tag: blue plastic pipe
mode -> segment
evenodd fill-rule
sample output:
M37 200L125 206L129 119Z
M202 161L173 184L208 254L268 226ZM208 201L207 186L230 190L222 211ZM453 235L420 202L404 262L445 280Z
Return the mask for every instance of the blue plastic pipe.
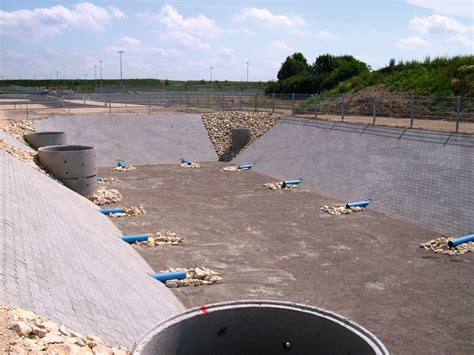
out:
M130 244L132 244L136 242L140 242L147 241L148 239L148 234L137 234L133 235L126 235L120 238L124 241Z
M470 235L464 236L450 241L448 242L448 246L451 248L456 247L461 244L470 242L474 242L474 234L472 234Z
M192 162L184 158L182 158L181 161L184 165L185 164L190 165L191 163Z
M102 178L100 177L96 177L96 181L98 182L102 182Z
M100 209L99 212L103 214L107 214L118 213L125 213L125 210L122 208L106 208L104 209Z
M117 164L119 167L126 167L126 163L122 160L119 160Z
M172 280L176 279L181 280L186 278L186 271L176 271L174 272L167 272L151 274L152 277L164 283L168 280Z
M367 207L371 201L369 200L364 200L366 201L362 201L349 203L346 204L346 208L357 207Z
M242 165L241 165L237 168L242 169L250 169L256 164L244 164Z
M302 181L302 179L298 179L294 180L289 180L283 181L283 187L287 186L288 185L296 185L301 183Z

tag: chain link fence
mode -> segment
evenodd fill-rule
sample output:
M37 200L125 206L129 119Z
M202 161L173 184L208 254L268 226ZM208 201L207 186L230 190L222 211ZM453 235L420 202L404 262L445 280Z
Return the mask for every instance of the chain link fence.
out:
M0 110L9 110L20 116L31 117L61 114L114 113L154 113L165 110L178 110L198 112L215 111L263 111L333 121L384 125L407 128L421 128L474 134L474 97L449 97L405 96L395 95L391 97L364 96L356 94L336 96L324 95L274 94L261 94L182 92L165 93L133 94L106 94L53 96L47 95L0 95Z

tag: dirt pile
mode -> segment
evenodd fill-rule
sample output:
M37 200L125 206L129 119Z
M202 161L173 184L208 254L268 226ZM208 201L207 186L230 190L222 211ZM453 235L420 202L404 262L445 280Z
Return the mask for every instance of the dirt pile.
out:
M282 181L278 182L270 183L265 183L263 186L274 191L284 189L292 189L297 187L299 185L293 184L286 184Z
M97 181L98 184L113 184L121 182L119 181L121 180L115 177L106 177L104 178L98 178Z
M349 214L353 213L354 212L360 212L365 210L365 208L363 207L358 207L358 206L347 208L345 204L343 205L327 205L320 208L320 210L324 212L332 215Z
M231 150L231 140L232 128L250 128L252 132L249 145L263 135L267 131L280 121L282 117L280 114L275 114L264 112L246 112L231 111L227 112L222 112L204 113L202 117L204 124L208 131L209 136L218 156L220 161L231 161L238 153Z
M122 166L118 166L114 167L114 170L117 171L123 172L127 172L131 171L136 170L136 169L137 168L130 164L131 165Z
M133 206L129 207L126 207L124 208L124 212L114 213L110 213L109 216L113 218L123 217L132 216L136 216L146 214L146 212L142 206Z

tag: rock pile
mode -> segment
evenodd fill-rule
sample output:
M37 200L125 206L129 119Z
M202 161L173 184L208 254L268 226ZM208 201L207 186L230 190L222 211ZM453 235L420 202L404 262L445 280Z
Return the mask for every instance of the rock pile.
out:
M237 172L242 171L249 170L249 168L241 168L238 166L229 166L222 168L223 171L230 172Z
M148 240L143 242L137 242L134 244L144 247L150 247L161 246L167 244L172 245L176 245L184 242L184 237L179 235L175 232L167 231L165 232L157 232L155 235L151 234L148 235Z
M97 190L94 194L87 196L89 200L90 200L95 204L101 206L107 204L115 203L120 201L122 200L122 196L118 190L114 189L108 189L104 187L102 187Z
M63 325L59 325L51 321L41 317L32 312L7 306L9 328L11 332L10 340L7 353L14 354L59 354L63 355L74 354L100 354L127 355L131 352L125 347L116 348L106 345L104 341L98 337L90 335L84 336L70 329Z
M24 143L29 144L24 140L24 135L27 134L34 133L35 129L31 120L23 120L19 121L14 121L12 122L8 125L2 128L4 131Z
M121 181L118 178L114 177L104 177L106 178L101 178L96 182L99 184L111 184L118 183Z
M458 245L458 246L453 248L449 248L448 243L449 241L455 239L451 237L441 237L436 239L431 240L425 243L420 244L420 247L438 254L453 255L462 255L469 252L474 252L474 242L470 242Z
M282 181L278 182L270 183L265 183L263 186L267 188L272 190L291 189L295 188L299 185L293 184L288 184L284 186L284 182Z
M130 171L137 170L135 169L137 168L130 164L130 165L121 166L117 166L113 168L116 171L124 172L128 172Z
M0 138L0 149L8 153L21 161L26 163L35 169L42 172L46 174L46 173L41 167L37 159L37 152L29 152L22 149L16 147L6 142Z
M208 131L208 134L221 161L229 161L235 157L238 152L233 152L231 148L232 132L232 128L246 127L251 129L252 133L249 144L256 140L281 120L282 116L278 114L273 114L266 112L247 112L230 111L226 112L220 112L204 113L202 117L204 124Z
M125 207L124 210L126 212L117 213L113 213L109 214L109 216L115 218L119 217L134 216L142 215L146 213L146 212L142 206L132 206L130 207Z
M197 268L183 269L178 269L170 268L161 272L186 271L186 279L180 280L169 280L165 282L165 285L170 288L182 287L193 286L210 285L222 279L220 274L208 268L202 267L195 267Z
M192 163L187 164L189 163L180 163L178 164L180 168L200 168L200 164L199 163L195 163L191 162Z
M360 212L366 209L363 207L359 207L357 206L349 208L346 208L346 205L330 205L328 206L324 206L319 209L322 211L328 213L332 215L349 214L353 213L354 212Z

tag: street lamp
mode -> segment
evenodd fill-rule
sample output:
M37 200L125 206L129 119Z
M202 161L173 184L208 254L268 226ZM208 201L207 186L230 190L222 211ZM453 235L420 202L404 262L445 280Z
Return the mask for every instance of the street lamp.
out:
M123 86L122 69L122 54L125 52L122 50L120 51L118 51L118 53L120 57L120 79L121 87L121 91L123 91Z
M102 60L99 61L100 65L100 93L102 94L103 89L102 80Z
M211 65L210 70L210 82L212 82L212 76L213 68Z
M247 66L247 84L249 80L249 67L250 63L248 61L246 62Z
M94 70L95 86L95 93L97 93L97 72L96 68L97 70L97 65L94 65Z

